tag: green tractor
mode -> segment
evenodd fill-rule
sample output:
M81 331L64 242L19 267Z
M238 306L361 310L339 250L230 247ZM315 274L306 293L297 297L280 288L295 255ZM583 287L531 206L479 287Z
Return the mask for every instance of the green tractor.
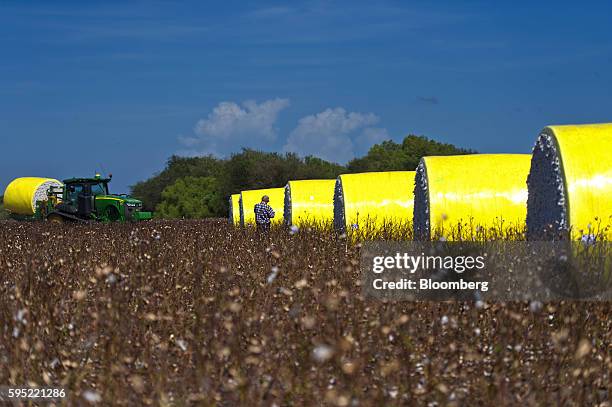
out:
M123 194L118 195L110 194L108 185L112 178L111 174L107 179L97 175L93 178L74 178L63 180L63 187L53 187L48 190L48 200L38 202L34 218L41 220L47 220L52 222L63 223L69 221L87 221L116 222L139 221L151 219L153 213L142 211L142 202L127 195Z

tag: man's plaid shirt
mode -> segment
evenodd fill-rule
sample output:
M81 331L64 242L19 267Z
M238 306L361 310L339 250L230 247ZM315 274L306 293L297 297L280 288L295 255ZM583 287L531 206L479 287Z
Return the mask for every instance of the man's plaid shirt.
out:
M275 211L267 204L262 202L255 205L254 207L255 219L257 224L269 224L271 218L275 217Z

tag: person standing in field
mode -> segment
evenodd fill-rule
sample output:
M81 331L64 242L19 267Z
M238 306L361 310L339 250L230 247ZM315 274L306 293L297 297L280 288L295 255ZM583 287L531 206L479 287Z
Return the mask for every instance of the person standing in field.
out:
M262 232L266 233L270 230L271 219L275 217L275 212L269 204L269 198L267 195L263 195L260 203L256 204L254 207L255 218L257 229Z

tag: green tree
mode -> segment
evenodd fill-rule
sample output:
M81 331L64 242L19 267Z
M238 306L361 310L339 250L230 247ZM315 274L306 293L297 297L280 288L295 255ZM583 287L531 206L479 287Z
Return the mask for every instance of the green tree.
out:
M347 171L346 167L338 164L329 162L314 156L308 156L304 158L304 170L303 174L300 174L300 178L293 178L296 179L335 179L339 175Z
M156 206L156 216L164 218L201 218L216 216L220 211L221 200L219 199L217 183L215 177L198 177L188 176L177 179L172 185L165 187L161 195L162 201Z
M438 155L447 155L472 154L476 151L456 147L452 144L442 143L420 136L410 135L405 137L402 143L396 143L390 140L372 146L368 152L364 157L354 159L348 163L347 167L350 172L382 171L405 170L415 170L421 158L425 156Z
M142 201L143 205L146 210L152 210L157 207L162 200L162 191L167 187L171 185L184 176L203 177L214 176L222 171L223 161L212 156L194 157L180 157L173 154L167 162L165 169L163 171L144 181L139 182L131 187L131 194Z
M303 159L293 153L282 154L257 151L249 149L243 149L241 153L232 155L224 164L224 170L219 174L220 192L224 197L243 190L284 186L290 180L324 178L334 178L346 171L346 167L336 164L330 163L319 158L309 156Z

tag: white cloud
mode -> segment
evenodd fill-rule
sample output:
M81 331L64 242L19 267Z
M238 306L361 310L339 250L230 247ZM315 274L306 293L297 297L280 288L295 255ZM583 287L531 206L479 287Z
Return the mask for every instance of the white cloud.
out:
M225 155L238 150L242 147L264 148L277 139L277 130L275 126L280 112L291 104L288 99L275 98L258 104L254 101L248 101L239 105L233 102L220 102L206 118L199 120L194 129L194 136L186 137L180 136L179 140L182 145L190 149L192 153Z
M355 156L355 145L350 136L360 129L376 124L380 119L374 113L362 113L348 112L343 108L339 107L332 109L328 109L315 115L310 115L300 119L297 126L289 135L284 150L298 153L302 155L314 155L330 161L344 163ZM372 138L374 134L387 136L386 129L366 129L358 139L363 138L367 139Z
M290 103L288 99L277 98L258 103L252 100L239 104L232 102L220 102L207 117L196 122L193 135L177 137L184 148L179 154L184 155L194 155L213 154L219 156L225 156L238 151L243 147L268 150L278 141L277 123L280 112L288 107ZM303 156L312 155L334 162L345 163L354 157L366 153L370 146L390 138L385 128L373 127L379 121L379 117L372 113L349 112L341 107L327 109L319 113L301 118L286 140L283 150L287 152L295 152Z

